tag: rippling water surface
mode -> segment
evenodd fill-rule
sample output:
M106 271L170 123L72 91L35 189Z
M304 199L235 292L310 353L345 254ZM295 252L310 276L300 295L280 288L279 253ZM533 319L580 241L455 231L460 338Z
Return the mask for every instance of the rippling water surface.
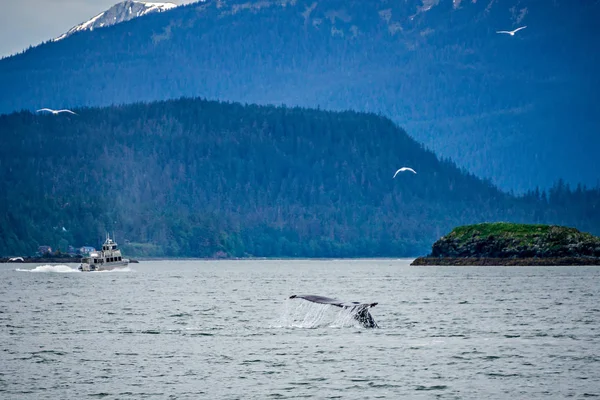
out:
M79 273L70 266L43 266L24 264L0 264L0 398L13 399L149 398L196 399L336 398L351 399L384 398L500 399L577 398L600 396L600 267L409 267L410 260L272 261L144 261L120 272ZM336 308L286 299L292 294L318 294L350 301L380 302L371 312L381 329L363 329Z

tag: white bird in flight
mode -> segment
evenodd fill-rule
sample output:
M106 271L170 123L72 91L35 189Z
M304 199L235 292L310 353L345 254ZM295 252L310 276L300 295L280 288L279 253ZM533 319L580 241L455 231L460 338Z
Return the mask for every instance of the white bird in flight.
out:
M512 36L514 36L517 31L518 33L518 31L526 28L528 26L522 26L524 27L520 27L512 31L498 31L495 33L503 33L508 34Z
M407 167L403 167L399 169L398 169L394 175L393 177L394 179L399 172L410 171L414 173L415 174L417 174L415 170L411 168Z
M55 110L47 108L44 108L37 110L37 112L46 111L50 112L55 115L56 115L63 112L67 112L72 114L77 115L76 113L72 111L67 109Z

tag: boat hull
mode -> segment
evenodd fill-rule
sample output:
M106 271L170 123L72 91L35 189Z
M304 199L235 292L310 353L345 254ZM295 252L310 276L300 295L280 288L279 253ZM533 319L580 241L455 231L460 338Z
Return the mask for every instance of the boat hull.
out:
M99 264L93 264L81 263L78 269L83 272L106 271L114 270L115 269L127 267L129 262L128 260L121 260L123 261L105 263Z

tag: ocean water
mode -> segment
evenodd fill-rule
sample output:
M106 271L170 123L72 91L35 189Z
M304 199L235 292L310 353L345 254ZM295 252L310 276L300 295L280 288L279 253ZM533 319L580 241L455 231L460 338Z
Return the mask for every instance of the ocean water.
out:
M146 261L117 272L77 273L75 265L47 266L24 264L0 264L0 399L286 399L290 398L341 399L407 398L412 399L554 399L600 397L600 267L410 267L410 260L340 260ZM287 299L291 294L317 294L349 301L380 302L371 312L380 329L364 329L336 307L313 304L300 299Z

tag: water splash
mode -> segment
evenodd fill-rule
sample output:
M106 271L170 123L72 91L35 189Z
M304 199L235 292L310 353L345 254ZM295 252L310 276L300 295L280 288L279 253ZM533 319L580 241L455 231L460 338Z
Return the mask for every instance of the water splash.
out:
M23 272L33 272L56 273L81 273L77 268L73 268L66 265L42 265L36 267L33 269L25 269L17 268L16 271ZM130 272L135 271L128 267L124 267L122 268L116 268L112 270L100 271L93 271L88 273L99 273L122 272Z
M338 312L335 319L330 326L335 327L339 327L339 328L352 326L356 326L357 322L355 318L356 312L350 311L352 310L341 308Z
M356 321L353 314L350 310L341 308L333 307L330 305L300 301L285 301L281 315L279 319L272 327L283 327L312 329L320 327L331 327L338 328L356 326Z
M16 271L23 272L44 272L65 273L76 273L81 272L76 268L72 268L66 265L42 265L36 267L33 269L23 269L17 268Z

